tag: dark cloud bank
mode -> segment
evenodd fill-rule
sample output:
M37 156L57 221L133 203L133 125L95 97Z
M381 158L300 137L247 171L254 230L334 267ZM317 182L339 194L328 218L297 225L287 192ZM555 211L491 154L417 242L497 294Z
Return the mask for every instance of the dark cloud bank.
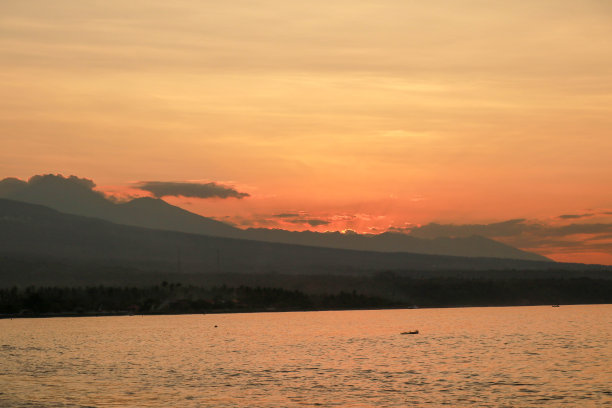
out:
M147 181L138 183L134 186L138 189L152 193L155 197L160 198L166 196L178 196L198 198L236 198L240 199L251 196L247 193L240 192L231 187L211 182L206 183L178 182Z
M519 248L529 248L540 253L547 253L551 250L565 252L595 251L608 253L612 252L611 244L607 241L612 235L612 223L573 223L566 225L556 225L531 221L524 219L515 219L502 222L489 224L466 224L460 225L431 223L420 227L402 229L401 232L420 238L455 237L466 237L474 235L478 235L497 240ZM590 215L578 214L574 216L561 216L557 218L568 220L590 217ZM605 212L601 215L610 215ZM575 239L578 235L581 239Z
M0 194L9 194L23 190L29 187L42 186L56 187L69 185L75 187L79 187L87 190L91 190L97 186L91 179L82 178L72 175L68 177L64 177L63 175L46 174L44 175L35 175L26 181L11 177L0 180Z
M591 217L595 215L596 214L590 213L586 213L584 214L564 214L559 216L558 218L563 219L578 219L582 218Z
M311 218L307 216L307 213L303 212L299 213L281 213L272 215L272 218L282 219L283 222L294 224L306 224L312 227L316 227L324 225L329 225L330 223L329 221L321 219Z
M152 193L157 199L166 196L180 196L198 198L236 198L240 199L251 196L248 193L240 192L231 187L213 182L204 183L180 182L147 181L138 183L134 186L141 190ZM90 179L77 177L73 175L66 177L60 174L47 174L43 175L35 175L26 181L12 177L6 178L0 181L0 196L6 196L33 188L57 189L58 192L66 188L94 191L93 190L97 185ZM102 196L103 193L93 191Z

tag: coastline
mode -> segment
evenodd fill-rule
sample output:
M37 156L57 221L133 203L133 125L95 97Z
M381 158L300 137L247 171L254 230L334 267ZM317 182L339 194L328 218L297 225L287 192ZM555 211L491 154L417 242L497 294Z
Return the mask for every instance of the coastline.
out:
M554 304L543 303L541 304L518 304L464 305L442 306L429 306L423 307L407 306L372 308L374 307L354 308L323 308L319 309L295 308L281 308L225 309L211 310L199 312L188 311L184 312L156 312L134 313L127 311L105 312L63 313L14 314L0 314L0 320L25 319L70 318L77 317L133 317L156 316L210 315L225 314L247 314L270 313L313 312L342 311L364 311L387 310L408 310L431 309L450 309L473 308L495 308L518 307L554 307L577 306L606 305L612 305L612 303L584 303Z
M254 313L346 310L379 310L429 308L499 307L602 304L612 304L612 280L601 280L584 278L574 279L492 280L456 279L408 279L395 278L387 280L366 280L367 285L358 287L343 279L337 281L334 287L328 279L311 280L308 287L269 286L195 286L164 282L159 285L140 287L118 286L58 287L16 287L0 289L0 319L24 318L159 315Z

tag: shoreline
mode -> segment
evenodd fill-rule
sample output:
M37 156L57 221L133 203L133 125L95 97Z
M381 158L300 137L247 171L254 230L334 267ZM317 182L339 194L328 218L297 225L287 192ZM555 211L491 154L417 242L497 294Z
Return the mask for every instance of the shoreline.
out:
M448 279L408 280L394 278L361 282L360 287L341 280L335 282L326 280L311 281L309 287L300 289L285 289L280 282L277 287L227 286L201 287L164 282L160 285L139 288L133 287L98 286L94 287L31 287L0 290L0 319L25 318L155 315L212 314L359 310L386 310L428 308L503 307L601 304L612 304L612 281L583 279L561 280L509 280L505 281Z
M108 312L56 313L22 314L0 314L0 320L27 319L65 318L80 317L119 317L170 316L199 315L238 314L277 313L306 312L351 311L403 310L436 309L486 308L519 307L551 307L574 306L605 305L612 305L612 303L577 303L553 305L546 303L541 304L531 304L527 305L523 304L493 305L465 305L412 307L408 306L388 307L375 308L371 307L357 308L326 308L314 309L298 308L272 309L268 308L258 309L223 309L199 312L187 311L183 313L179 312L158 312L134 313L126 311Z

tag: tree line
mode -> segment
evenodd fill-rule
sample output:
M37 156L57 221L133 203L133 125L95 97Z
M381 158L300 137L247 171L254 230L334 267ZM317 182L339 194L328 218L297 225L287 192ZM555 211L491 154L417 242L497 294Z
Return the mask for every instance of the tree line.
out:
M362 279L358 290L351 284L340 290L324 288L338 288L342 279L337 277L311 277L308 290L255 286L200 286L163 282L159 284L140 287L132 286L90 286L68 287L42 286L14 287L0 289L0 315L9 316L21 315L114 314L136 313L141 314L166 314L253 311L311 310L422 307L485 306L612 303L612 281L586 278L554 279L481 279L441 278L420 279L408 278L389 273L383 273Z

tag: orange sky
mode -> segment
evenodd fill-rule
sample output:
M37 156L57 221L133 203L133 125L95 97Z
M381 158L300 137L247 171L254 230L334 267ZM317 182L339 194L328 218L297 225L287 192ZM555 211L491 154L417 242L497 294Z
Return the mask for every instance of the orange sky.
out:
M519 218L545 223L611 223L612 181L612 4L606 0L480 1L326 1L292 2L276 0L219 2L195 0L149 0L86 2L78 0L9 0L0 2L0 176L25 178L47 172L92 178L103 190L124 191L138 181L216 181L251 194L245 199L166 199L196 212L243 225L276 225L296 229L311 228L310 224L288 223L272 215L289 212L328 222L317 229L354 229L362 232L438 222L444 224L486 224ZM559 243L534 248L559 260L612 263L612 244L601 234L597 249ZM574 220L559 220L560 214L597 214ZM567 241L578 242L586 237L567 237Z

